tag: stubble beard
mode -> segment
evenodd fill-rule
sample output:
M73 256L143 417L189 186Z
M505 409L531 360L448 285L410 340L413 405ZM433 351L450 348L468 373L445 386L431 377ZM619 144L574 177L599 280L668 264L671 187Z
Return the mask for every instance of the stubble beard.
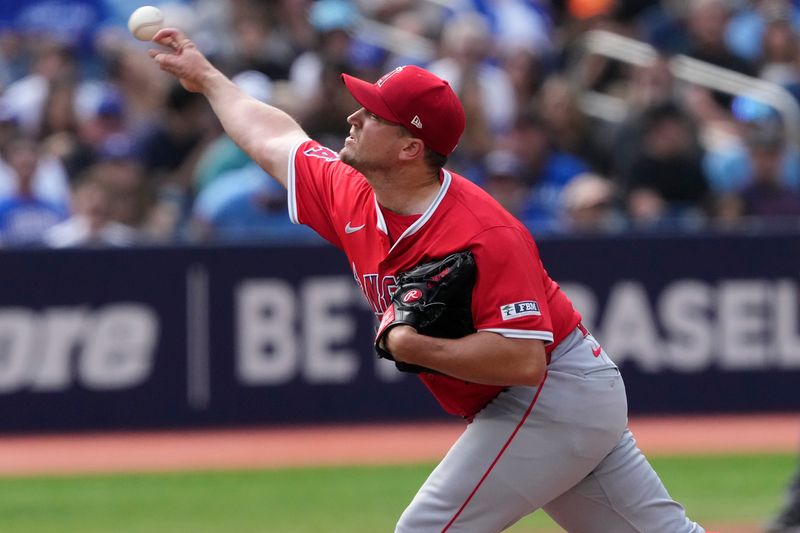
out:
M354 158L352 152L348 149L350 148L346 146L339 150L338 156L340 160L348 165L353 166Z
M339 153L339 159L344 163L350 166L362 174L366 176L377 171L382 170L382 166L369 161L366 161L362 158L358 157L350 147L343 147Z

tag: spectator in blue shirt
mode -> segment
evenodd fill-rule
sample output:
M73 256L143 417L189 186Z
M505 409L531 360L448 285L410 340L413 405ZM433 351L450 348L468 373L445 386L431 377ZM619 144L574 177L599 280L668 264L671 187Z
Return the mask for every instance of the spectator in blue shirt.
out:
M16 178L16 187L13 193L0 199L0 243L9 246L32 244L40 242L45 231L67 217L66 206L56 204L38 197L34 192L33 185L38 159L37 147L30 139L20 138L9 143L4 154L6 162Z

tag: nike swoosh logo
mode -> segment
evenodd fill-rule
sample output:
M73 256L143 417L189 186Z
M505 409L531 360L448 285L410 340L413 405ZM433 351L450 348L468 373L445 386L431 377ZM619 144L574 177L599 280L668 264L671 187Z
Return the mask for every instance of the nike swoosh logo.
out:
M350 222L348 222L345 228L345 232L348 234L354 233L364 228L365 224L358 226L353 227Z
M592 348L592 352L595 357L599 357L601 355L602 351L602 348L599 344L596 348L594 347Z

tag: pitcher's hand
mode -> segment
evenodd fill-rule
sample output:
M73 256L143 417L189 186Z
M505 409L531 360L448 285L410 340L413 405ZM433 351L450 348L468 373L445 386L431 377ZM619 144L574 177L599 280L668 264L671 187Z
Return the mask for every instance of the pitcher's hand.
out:
M163 28L152 38L153 42L168 48L168 50L159 50L151 49L148 53L154 59L161 69L174 75L185 89L191 92L203 93L209 79L220 73L198 49L196 45L179 30L174 28Z

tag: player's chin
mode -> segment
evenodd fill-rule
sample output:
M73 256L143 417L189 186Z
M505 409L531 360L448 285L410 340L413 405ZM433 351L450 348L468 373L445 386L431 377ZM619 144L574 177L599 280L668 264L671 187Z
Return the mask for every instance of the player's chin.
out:
M341 161L347 164L352 165L355 160L354 154L352 150L351 150L349 146L345 145L339 152L338 154Z
M339 157L340 161L355 169L357 171L363 174L366 174L370 168L363 160L356 157L351 153L349 152L344 153L340 152Z

